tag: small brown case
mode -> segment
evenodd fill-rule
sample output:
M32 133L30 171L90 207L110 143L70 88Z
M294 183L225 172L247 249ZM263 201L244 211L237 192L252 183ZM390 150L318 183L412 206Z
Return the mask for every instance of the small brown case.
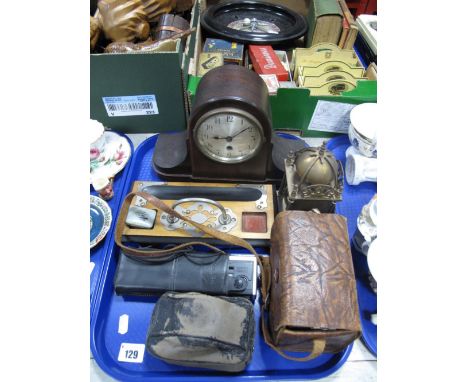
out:
M146 349L150 354L170 364L203 368L235 373L243 371L251 360L254 346L255 330L255 322L253 305L248 299L241 297L216 297L194 292L183 293L165 292L158 301L155 306L147 334Z
M270 262L272 279L270 292L269 325L273 344L284 351L295 351L312 353L317 356L324 352L334 353L342 350L349 344L360 337L361 331L358 308L355 278L345 216L334 214L319 214L309 211L284 211L277 215L272 228Z

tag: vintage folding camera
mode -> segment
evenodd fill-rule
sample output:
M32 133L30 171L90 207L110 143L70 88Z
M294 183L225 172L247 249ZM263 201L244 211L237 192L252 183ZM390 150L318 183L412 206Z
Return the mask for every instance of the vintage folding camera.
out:
M257 289L257 261L255 256L250 254L239 254L233 253L228 255L212 253L190 252L178 256L171 261L154 263L147 261L128 257L121 252L114 282L115 292L119 295L160 295L167 291L175 291L184 292L191 291L217 295L238 295L255 297Z
M200 183L184 182L155 182L135 181L131 192L143 191L155 196L170 206L177 212L191 220L219 231L231 234L249 241L252 245L269 246L271 228L274 219L276 199L273 185L265 184ZM217 240L210 237L184 221L166 213L158 211L143 198L136 196L132 202L126 220L126 226L123 232L123 240L141 243L166 243L171 244L192 241L196 238L201 238L205 241L216 244L220 244Z

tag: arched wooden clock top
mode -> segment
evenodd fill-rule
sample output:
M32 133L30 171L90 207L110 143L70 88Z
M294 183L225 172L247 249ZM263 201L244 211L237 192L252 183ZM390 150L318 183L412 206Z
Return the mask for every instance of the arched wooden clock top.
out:
M212 177L219 174L226 178L226 173L236 179L265 179L268 164L271 157L271 142L272 130L271 113L266 84L257 74L243 67L232 65L227 65L210 70L202 79L198 87L189 121L189 148L193 174L202 177Z

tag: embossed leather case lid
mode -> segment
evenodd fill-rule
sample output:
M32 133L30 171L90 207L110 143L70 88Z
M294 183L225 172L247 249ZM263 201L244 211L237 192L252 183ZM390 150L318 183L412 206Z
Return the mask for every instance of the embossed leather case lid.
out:
M272 277L270 312L270 328L275 344L286 350L309 351L312 339L326 338L325 352L335 352L341 350L360 335L360 324L358 310L355 278L345 217L335 214L320 214L302 211L284 211L277 215L272 229L270 258Z

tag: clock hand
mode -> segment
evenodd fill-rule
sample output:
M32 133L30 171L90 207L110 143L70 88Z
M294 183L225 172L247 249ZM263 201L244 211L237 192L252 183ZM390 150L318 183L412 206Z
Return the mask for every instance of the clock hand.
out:
M243 132L249 129L249 127L248 127L244 129L232 136L231 138L234 138L239 135Z
M214 135L213 139L232 139L239 135L243 132L249 129L249 127L248 127L244 129L234 135L225 137L215 136Z

